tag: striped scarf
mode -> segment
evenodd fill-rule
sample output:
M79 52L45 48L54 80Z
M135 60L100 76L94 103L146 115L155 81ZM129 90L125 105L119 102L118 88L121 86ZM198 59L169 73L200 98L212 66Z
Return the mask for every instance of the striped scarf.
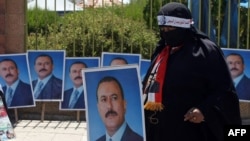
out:
M154 61L150 71L150 75L147 76L149 77L145 79L147 80L146 86L143 92L144 92L143 94L147 96L147 97L146 101L144 105L144 109L154 111L159 111L163 110L164 107L162 103L162 98L163 92L162 94L163 85L167 68L168 56L169 58L171 47L167 46L160 52L160 53L156 58Z

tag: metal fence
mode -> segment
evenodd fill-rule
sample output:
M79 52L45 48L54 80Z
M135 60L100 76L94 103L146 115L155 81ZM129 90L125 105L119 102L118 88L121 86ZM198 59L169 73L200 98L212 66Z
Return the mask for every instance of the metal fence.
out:
M248 0L222 0L218 1L208 0L199 1L193 0L189 0L189 7L192 11L194 20L198 21L195 25L204 32L208 34L212 40L222 47L233 48L240 48L249 49L249 27L250 3L248 3Z
M186 4L192 12L194 23L195 26L207 34L215 42L221 47L230 48L249 49L249 43L250 39L249 35L250 27L250 3L246 0L174 0ZM38 7L50 11L54 11L54 21L61 24L56 15L63 15L69 12L82 13L83 16L86 10L109 6L112 7L117 5L124 9L126 6L141 2L142 10L147 6L150 8L148 13L148 25L147 30L151 30L156 33L154 26L156 24L155 19L155 13L152 11L156 11L165 3L173 0L27 0L27 9ZM34 32L27 31L27 39L28 49L33 47L36 49L64 49L68 48L69 44L63 44L63 38L57 39L58 34L54 34L53 45L48 41L53 39L47 36L48 34L46 31L34 30ZM141 53L148 52L144 54L144 58L148 58L152 52L155 44L149 43L150 49L148 50L142 47L146 41L141 39L140 43L126 43L126 40L132 42L123 35L119 35L119 39L115 37L114 30L112 30L111 41L109 45L112 48L114 46L119 49L106 49L102 47L99 51L125 52L136 53ZM79 44L79 39L73 39L73 43L70 44L71 47L69 56L77 56L77 52L81 52L78 56L85 56L89 55L94 56L98 55L98 48L106 43L97 43L95 39L99 33L92 33L93 37L82 35L80 42L84 42L87 46L91 48L88 54L88 48L80 47L82 43ZM39 20L39 15L35 15L35 20L37 25L40 25L39 22L44 22L43 20ZM44 41L43 48L37 45ZM37 39L42 36L44 36L43 41ZM76 30L72 38L76 37ZM145 20L142 15L141 21ZM58 42L59 44L63 48L57 46ZM117 39L119 44L115 44ZM98 13L102 11L94 11ZM122 34L126 34L126 32L122 32ZM82 30L89 28L85 27ZM52 48L47 47L52 45ZM151 39L153 43L155 40ZM28 17L32 15L27 15ZM113 26L114 24L109 25Z

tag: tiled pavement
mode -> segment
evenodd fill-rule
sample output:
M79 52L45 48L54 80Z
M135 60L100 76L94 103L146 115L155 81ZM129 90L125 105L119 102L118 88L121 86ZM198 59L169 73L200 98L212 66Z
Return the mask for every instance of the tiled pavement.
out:
M19 120L14 126L14 130L16 135L15 139L10 141L87 141L87 134L86 127L87 129L86 122L84 121L79 122L75 121L44 121L42 122L38 120Z
M16 138L10 141L87 141L87 126L85 121L78 122L76 121L47 121L47 120L42 122L38 120L20 120L14 125L14 129L16 136ZM249 124L250 126L250 119L248 120L244 120L243 124Z

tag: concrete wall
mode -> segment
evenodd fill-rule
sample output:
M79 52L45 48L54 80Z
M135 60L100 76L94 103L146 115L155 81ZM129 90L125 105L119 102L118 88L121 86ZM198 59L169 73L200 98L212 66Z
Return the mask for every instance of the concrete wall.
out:
M25 23L25 8L24 3L25 5L25 0L0 0L0 53L12 53L25 52L25 27L24 29Z
M6 7L6 1L8 0L0 0L0 54L6 53L5 52L6 41L5 32L6 34L5 27L5 23Z

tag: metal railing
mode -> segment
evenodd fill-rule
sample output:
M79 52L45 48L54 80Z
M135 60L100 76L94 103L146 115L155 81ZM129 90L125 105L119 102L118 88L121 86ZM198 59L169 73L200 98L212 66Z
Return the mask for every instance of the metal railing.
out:
M176 1L186 4L192 12L195 26L204 32L215 42L221 47L230 48L249 49L249 45L250 37L249 33L250 29L250 4L247 0L174 0ZM49 34L45 26L43 30L27 31L27 49L68 49L71 45L70 51L72 52L67 56L96 56L101 51L123 52L138 53L145 53L144 58L149 58L150 55L154 46L155 40L151 39L151 43L146 44L151 47L144 47L146 41L142 38L140 42L127 41L126 36L124 36L126 28L122 28L121 33L114 34L119 31L111 30L111 42L109 45L111 49L105 48L105 42L99 43L95 39L100 37L98 36L108 36L93 30L91 34L82 35L80 38L73 38L84 32L78 32L76 26L73 34L72 32L72 39L73 41L70 45L65 43L64 38L59 38L59 33L51 29ZM133 4L137 1L141 1L141 9L144 9L148 3L150 10L148 11L149 21L147 29L157 34L157 32L154 27L155 23L155 16L153 11L156 11L165 3L173 0L130 0L130 4L125 0L50 0L27 0L27 9L31 9L31 3L36 8L40 7L46 10L54 12L54 22L58 24L62 24L58 16L63 15L69 12L79 13L86 16L85 11L106 7L107 6L112 7L117 6L122 9L120 13L124 12L126 10L126 6ZM48 21L39 19L39 15L36 15L34 20L38 26L42 24L38 22L50 22ZM113 16L117 13L117 9L113 9L113 13L111 15L112 24L110 26L117 24L117 21L113 21ZM92 23L101 22L96 19L98 13L91 18L84 17L84 19L92 19ZM90 29L86 26L80 29L84 31ZM140 22L145 20L142 15ZM86 44L89 48L82 46L82 44ZM47 13L47 17L52 16L49 13ZM97 10L94 12L102 12L101 10ZM122 23L123 27L128 26ZM53 35L53 38L47 35ZM106 16L101 20L105 20ZM118 44L115 40L119 40ZM154 37L158 39L157 35ZM156 7L156 1L158 4ZM119 14L123 16L125 14ZM83 18L82 16L77 18ZM32 15L27 15L28 17ZM45 37L41 39L40 37Z

